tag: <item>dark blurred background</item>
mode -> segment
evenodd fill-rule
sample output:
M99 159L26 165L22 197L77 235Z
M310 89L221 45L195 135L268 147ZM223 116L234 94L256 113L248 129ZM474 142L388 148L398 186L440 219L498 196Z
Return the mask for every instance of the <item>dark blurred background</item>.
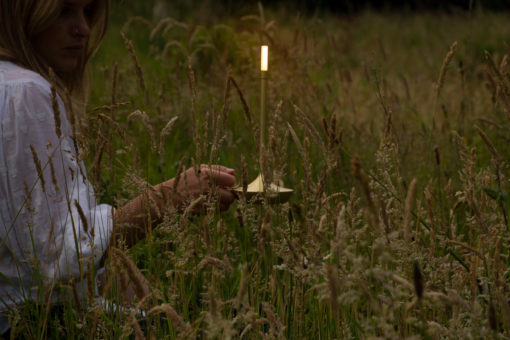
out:
M363 10L367 8L381 10L439 10L444 11L471 10L476 7L480 7L490 10L502 10L510 8L510 0L407 0L320 0L264 0L262 4L274 4L276 3L302 10L313 11L319 9L323 9L344 12ZM244 1L225 1L229 3L242 2Z
M305 15L313 15L325 12L349 16L365 10L382 11L436 11L444 13L457 14L464 12L468 13L472 11L510 11L510 0L261 0L263 7L277 9L287 12L298 13ZM126 15L151 17L159 19L168 15L178 19L185 20L191 16L206 20L212 16L225 17L258 13L258 0L252 0L131 0L111 0L113 7L112 15L114 19L121 14L125 21ZM123 9L119 12L114 9Z
M487 10L506 10L510 9L510 0L262 0L261 3L265 6L277 6L304 12L311 12L324 10L347 13L368 9L379 10L434 10L447 11L470 10L481 8ZM249 0L167 0L174 5L179 6L193 7L194 5L198 6L208 2L216 6L220 6L224 9L231 12L235 12L243 8L255 6L258 1Z
M275 5L273 4L283 5L295 9L306 11L327 10L343 12L349 12L363 10L367 8L381 10L438 10L445 11L470 10L479 7L489 10L506 10L510 9L510 0L406 0L387 0L383 1L367 0L265 0L261 2L265 5ZM243 4L252 3L254 1L238 0L222 0L232 8Z

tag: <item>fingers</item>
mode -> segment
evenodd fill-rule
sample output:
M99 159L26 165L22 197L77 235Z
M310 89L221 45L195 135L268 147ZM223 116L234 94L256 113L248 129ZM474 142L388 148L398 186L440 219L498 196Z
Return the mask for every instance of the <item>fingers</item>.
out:
M212 182L221 187L232 187L236 184L235 171L231 169L218 165L213 165L209 166L207 165L203 165L199 168L204 172L204 175L208 175Z
M235 174L235 170L221 165L210 165L202 164L200 167L201 169L208 170L215 172L223 172L233 175Z
M227 210L231 204L232 204L236 197L235 196L230 190L222 188L219 188L219 206L221 211Z
M188 169L184 178L179 183L178 191L184 195L188 201L202 194L207 194L214 192L217 197L220 210L226 210L236 198L234 193L230 189L236 184L235 171L232 169L219 165L201 165L198 169L194 167Z
M236 199L236 197L232 191L228 189L223 188L219 188L219 198L220 202L224 202L230 204Z

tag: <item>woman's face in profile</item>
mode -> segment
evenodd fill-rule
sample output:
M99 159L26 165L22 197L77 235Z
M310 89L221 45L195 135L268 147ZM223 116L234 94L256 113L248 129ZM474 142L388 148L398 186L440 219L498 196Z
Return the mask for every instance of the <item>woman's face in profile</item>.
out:
M74 71L77 67L81 58L85 52L90 31L90 26L93 13L93 4L95 0L64 0L57 19L45 30L36 36L33 41L34 46L36 50L42 57L54 70L57 74L65 74Z

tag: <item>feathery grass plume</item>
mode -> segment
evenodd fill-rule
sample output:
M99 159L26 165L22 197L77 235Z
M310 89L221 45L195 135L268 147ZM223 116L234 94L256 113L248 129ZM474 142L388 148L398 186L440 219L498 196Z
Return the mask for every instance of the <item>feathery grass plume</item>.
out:
M163 155L164 151L164 142L165 138L170 132L174 124L178 118L178 116L176 116L174 117L168 121L164 128L161 130L160 137L159 154L162 155Z
M249 269L247 263L243 263L242 268L241 275L238 292L233 302L234 308L239 311L244 307L248 307L248 285L250 278Z
M76 283L75 278L71 278L69 283L71 288L73 299L75 304L75 308L79 316L80 315L81 316L83 311L81 302L78 291Z
M336 266L333 264L328 264L327 269L327 273L328 285L330 296L330 305L333 312L335 316L338 315L339 308L338 301L338 294L340 287L338 280L338 272Z
M432 248L434 249L436 244L436 226L434 214L433 209L433 205L432 198L433 200L433 195L431 191L431 184L429 183L425 189L424 191L425 199L427 206L427 213L430 223L430 239Z
M414 262L413 267L413 278L414 290L416 295L418 299L422 299L424 290L423 276L419 266L417 262Z
M184 320L175 310L170 304L167 303L156 306L149 310L148 314L150 315L158 313L164 313L168 316L171 321L173 326L177 329L179 333L183 333L183 336L190 336L193 332L192 328L190 324L184 321Z
M361 163L358 157L354 157L351 162L351 167L354 177L358 180L362 187L363 193L364 194L368 204L369 210L371 214L372 226L377 227L379 223L377 210L371 194L368 177L361 167Z
M249 107L241 90L234 78L231 75L229 78L232 83L234 86L238 94L240 100L242 104L243 109L247 120L250 125L251 125L252 121L251 113Z
M193 101L196 100L197 96L196 80L195 76L195 72L192 66L192 62L191 58L188 58L188 64L187 62L188 71L187 75L188 75L189 86L191 95Z
M57 196L60 192L60 190L56 176L56 174L53 162L53 157L51 156L47 159L49 160L50 170L52 182L53 185L57 194Z
M460 307L466 311L471 312L473 308L471 304L469 303L456 293L456 291L451 289L447 289L448 294L440 292L424 292L424 298L432 300L439 300L446 305L455 305Z
M159 220L162 216L159 205L155 198L156 197L159 201L163 198L161 193L152 186L150 185L147 190L143 195L143 203L147 205L147 212L149 213L148 216L151 216L153 211L154 213L154 217Z
M206 196L202 195L201 196L190 202L190 203L186 208L183 213L181 219L181 221L185 221L186 218L191 215L193 211L197 208L206 200Z
M268 130L268 147L270 151L271 149L271 156L272 154L274 160L278 163L280 163L282 158L281 159L281 154L280 154L282 150L279 150L276 135L277 133L275 127L276 126L270 125Z
M496 64L491 55L488 51L485 51L485 57L488 63L490 68L495 75L498 81L497 82L499 89L500 93L502 93L502 98L507 109L509 109L509 103L510 105L509 98L509 90L508 86L505 82L505 79L500 69Z
M103 113L99 113L97 118L99 118L106 121L112 125L114 127L118 134L127 145L127 143L126 132L123 127L111 117L107 116ZM113 111L117 108L125 105L127 103L119 103L119 104L112 106L102 107L107 110L109 110L113 115ZM97 108L100 109L102 108Z
M508 54L505 54L502 59L499 66L499 72L500 72L502 76L504 76L508 74L509 56Z
M46 255L48 257L52 256L52 253L56 251L55 247L53 246L55 243L54 237L55 223L55 218L53 215L51 218L50 224L50 228L48 234L48 243Z
M481 212L475 197L476 177L476 148L472 148L470 151L470 158L466 160L468 164L469 168L467 170L467 186L466 193L467 201L471 209L473 210L475 219L476 220L479 231L486 231L486 228L484 224L481 216Z
M293 105L295 114L301 122L306 128L306 129L309 133L315 142L315 143L319 145L324 156L325 154L326 156L326 148L322 139L319 133L312 122L310 120L304 113L297 105Z
M497 289L496 292L498 305L500 308L501 314L501 318L504 326L508 331L510 328L510 306L508 302L508 298L504 296L501 290L502 289Z
M486 258L482 252L463 242L458 241L454 240L447 240L447 242L451 244L460 246L471 252L475 255L475 257L483 261L484 265L485 268L489 268L487 263ZM471 271L476 275L476 269Z
M484 69L484 74L486 82L485 86L491 93L491 101L493 105L496 104L498 97L499 99L500 88L497 83L493 76L488 69Z
M175 19L170 17L166 17L166 18L161 19L156 25L150 34L150 40L153 40L155 36L159 31L163 31L162 34L163 35L167 34L173 27L177 27L187 31L189 30L189 28L187 24L180 22Z
M87 260L87 272L86 276L87 292L88 301L91 302L95 300L96 295L94 279L95 270L94 269L94 264L92 259Z
M125 323L124 328L123 335L127 328L132 328L135 333L135 340L145 340L145 336L141 328L136 315L140 313L138 312L143 309L147 309L147 303L151 295L147 295L138 302L135 307L130 310L132 310L129 316L128 316L126 324ZM130 333L126 334L127 335Z
M223 100L223 104L221 112L221 115L223 124L223 128L224 130L227 119L227 115L230 105L230 100L229 102L230 94L230 88L231 81L230 81L232 69L229 66L227 69L227 74L226 78L225 85Z
M413 291L414 289L414 285L406 279L405 278L398 275L398 274L393 273L388 276L391 278L391 279L405 288L410 291Z
M119 124L114 121L114 117L112 115L108 116L105 116L103 112L105 111L110 112L110 114L116 110L123 107L127 106L132 103L128 102L115 102L117 103L106 105L101 105L93 108L88 112L91 114L97 114L97 115L113 124L113 125L117 124Z
M317 233L320 235L322 235L327 232L327 228L329 224L328 221L328 214L326 213L320 217L319 224L317 229Z
M127 32L130 28L132 24L136 23L140 23L144 25L148 28L151 29L152 25L151 21L143 17L139 16L135 16L130 18L122 25L121 32Z
M321 121L323 129L327 136L328 134L328 137L330 133L328 123L325 117L322 117Z
M436 86L436 96L439 97L440 93L441 90L444 84L444 80L446 73L447 68L451 61L452 60L457 48L457 41L455 41L450 47L450 49L445 58L443 61L442 67L441 67L438 79Z
M493 259L494 263L493 267L494 273L494 279L496 288L501 288L502 283L503 283L500 278L501 278L500 270L502 269L501 266L501 238L498 238L496 242L496 247L495 247Z
M25 197L25 209L31 214L32 214L36 211L35 210L33 206L33 202L31 192L25 179L23 181L24 185Z
M111 262L113 271L119 279L117 282L120 284L121 292L126 292L128 289L128 283L129 279L127 274L126 271L121 268L120 261L117 257L111 257ZM105 294L107 290L104 290L103 294Z
M265 215L259 230L258 237L258 247L259 251L265 250L264 249L266 244L268 244L268 240L270 239L271 227L271 214L270 209L268 209Z
M266 316L270 326L270 330L269 332L270 336L271 336L276 339L280 339L284 338L284 334L285 326L283 326L281 319L274 313L272 309L270 304L266 302L263 302L262 305L263 309L266 314Z
M386 239L388 246L391 242L389 237L390 231L390 224L389 220L388 213L391 209L393 202L393 198L391 198L386 202L386 206L384 206L384 202L381 200L379 200L380 213L385 232Z
M149 116L144 112L139 110L136 110L129 114L127 120L130 121L134 119L135 118L139 118L143 124L149 134L151 141L151 146L154 151L156 148L155 136L153 126L151 125Z
M183 176L184 166L186 157L184 156L180 159L177 170L172 187L172 191L171 198L175 197L180 194L177 190L178 186L182 176Z
M94 180L96 184L99 184L101 180L101 168L102 158L104 151L105 148L108 142L102 135L103 134L99 133L101 140L96 151L93 166Z
M332 114L330 120L329 125L327 125L326 124L326 128L329 126L329 132L327 129L326 133L328 134L328 149L331 153L334 148L335 145L339 145L341 141L341 139L342 129L338 130L338 135L337 132L337 121L336 114Z
M496 162L500 162L502 158L501 157L494 145L486 134L479 126L475 124L474 126L477 131L484 142L487 145L488 149L492 155Z
M303 159L303 168L305 176L305 182L307 183L311 183L312 179L311 167L311 163L309 160L309 156L307 152L306 152L297 135L290 123L287 123L290 133L297 148L299 153ZM306 142L306 137L305 140Z
M54 117L56 132L57 137L60 138L62 134L61 127L60 107L59 106L56 87L57 81L56 75L55 74L52 68L49 68L49 74L51 86L51 100Z
M143 72L135 52L134 47L132 43L126 36L122 31L121 33L120 33L124 41L126 47L129 53L132 58L134 64L135 70L139 83L139 85L143 93L147 92L146 91L145 82Z
M84 229L85 233L88 233L88 222L83 210L81 206L78 201L78 200L74 199L74 204L77 210Z
M403 237L407 245L410 241L410 235L411 233L410 226L412 214L412 207L414 200L415 196L415 192L417 180L414 177L409 186L404 206L404 210L403 233Z
M228 261L228 259L222 260L219 259L211 256L205 256L205 257L198 265L198 272L201 273L206 267L210 265L226 271L232 274L233 270L233 269Z
M31 144L30 143L30 148L32 155L33 161L36 167L37 175L38 173L38 178L40 179L43 192L45 193L46 192L44 175L42 169L41 163L36 151L33 145Z
M205 332L207 338L214 339L231 339L237 333L233 328L234 320L225 319L222 314L222 310L224 303L218 295L214 288L215 284L210 284L209 287L207 297L208 295L208 300L209 310L204 312L205 316L205 321L206 325Z
M135 334L135 339L138 340L145 340L146 338L143 332L137 319L136 320L136 316L133 315L131 318L130 325L132 327Z
M148 284L147 280L143 274L142 274L134 263L124 252L117 248L111 248L112 254L118 258L122 263L126 267L128 275L134 285L134 289L135 293L140 300L148 296L149 293L148 288Z

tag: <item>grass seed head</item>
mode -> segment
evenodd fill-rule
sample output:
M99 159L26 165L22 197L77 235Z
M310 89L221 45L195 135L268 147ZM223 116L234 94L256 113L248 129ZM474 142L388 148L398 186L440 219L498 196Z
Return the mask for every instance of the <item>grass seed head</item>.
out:
M37 170L38 177L41 182L42 189L45 194L46 191L45 184L45 180L44 175L42 170L42 166L40 160L34 147L31 143L30 145L30 149L32 154L33 161L36 167L36 172Z
M60 114L61 114L59 105L58 101L56 85L57 83L57 79L55 74L52 68L49 68L49 74L51 85L51 100L54 117L56 132L57 137L60 138L62 134L61 127L61 119Z
M88 227L89 229L88 222L88 221L81 206L79 202L75 198L74 203L74 204L78 212L79 217L82 223L83 228L86 234L87 232L88 234Z
M135 293L140 300L148 296L149 293L148 288L148 284L147 280L144 276L139 270L136 266L134 262L123 252L119 249L115 248L110 249L115 257L116 256L125 267L126 267L128 275L134 285L134 289Z

